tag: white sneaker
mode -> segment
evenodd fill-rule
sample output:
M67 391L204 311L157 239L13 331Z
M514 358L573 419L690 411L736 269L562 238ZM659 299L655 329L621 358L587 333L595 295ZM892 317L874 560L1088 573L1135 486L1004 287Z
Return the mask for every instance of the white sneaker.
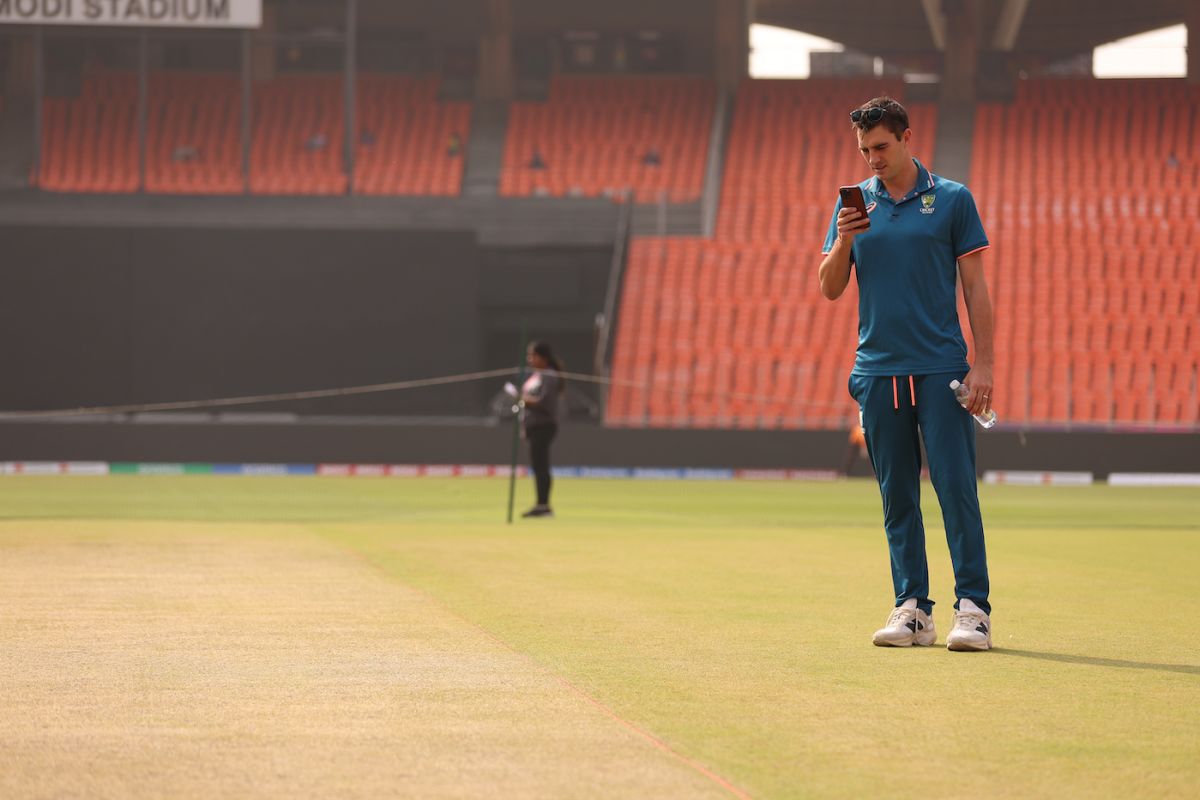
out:
M915 644L919 646L930 646L936 642L937 636L932 618L921 609L900 606L893 610L885 626L874 633L872 642L877 646L908 647Z
M964 611L960 610L955 612L954 621L954 626L947 639L947 649L955 651L979 651L991 649L992 645L990 616L980 611Z

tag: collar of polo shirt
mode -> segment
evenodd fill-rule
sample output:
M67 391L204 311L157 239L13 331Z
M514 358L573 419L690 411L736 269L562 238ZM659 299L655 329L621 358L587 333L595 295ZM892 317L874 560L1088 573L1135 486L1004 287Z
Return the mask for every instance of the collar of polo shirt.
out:
M933 176L921 163L917 158L912 159L918 170L916 185L912 191L898 202L905 202L933 188L935 183ZM876 195L884 199L891 200L891 198L879 177L875 176L871 179L870 190Z

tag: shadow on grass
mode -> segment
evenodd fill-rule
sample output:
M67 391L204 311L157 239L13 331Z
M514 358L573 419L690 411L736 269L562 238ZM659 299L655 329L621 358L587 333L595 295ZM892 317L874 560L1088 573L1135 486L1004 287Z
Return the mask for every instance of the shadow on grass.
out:
M991 651L995 654L1072 664L1081 664L1094 666L1158 671L1200 676L1200 666L1181 664L1167 664L1118 659L1104 658L1023 650L1000 647Z

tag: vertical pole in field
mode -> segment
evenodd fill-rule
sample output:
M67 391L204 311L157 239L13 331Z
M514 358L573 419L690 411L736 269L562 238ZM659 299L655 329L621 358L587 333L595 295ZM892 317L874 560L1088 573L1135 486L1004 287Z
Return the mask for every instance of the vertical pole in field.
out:
M513 518L519 440L520 413L514 413L513 418L510 461L510 475L507 514L507 524L512 524ZM525 379L525 360L527 345L525 323L522 319L520 336L521 346L519 361L517 387L519 393L523 387ZM515 409L519 408L520 393L513 401Z

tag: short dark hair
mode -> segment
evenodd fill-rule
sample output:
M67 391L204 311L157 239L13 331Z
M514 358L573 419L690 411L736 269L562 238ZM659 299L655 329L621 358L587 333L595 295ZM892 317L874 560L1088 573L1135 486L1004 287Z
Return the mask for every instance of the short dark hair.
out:
M905 130L909 128L909 118L906 109L897 101L891 97L883 96L869 100L853 112L863 112L856 121L852 119L852 126L858 130L864 133L880 126L886 127L899 140ZM883 113L878 119L871 121L866 113L872 109L878 109Z

